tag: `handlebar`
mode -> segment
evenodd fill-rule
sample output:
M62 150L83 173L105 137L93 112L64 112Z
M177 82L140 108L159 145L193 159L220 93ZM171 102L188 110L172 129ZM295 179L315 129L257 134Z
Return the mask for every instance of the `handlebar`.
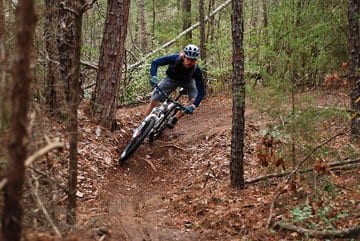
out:
M184 94L184 92L183 88L180 88L178 96L174 99L174 100L170 98L170 97L164 90L160 88L158 84L156 84L153 89L155 90L155 89L159 91L161 95L163 95L168 102L173 103L182 111L186 110L185 109L185 107L178 101L180 97Z

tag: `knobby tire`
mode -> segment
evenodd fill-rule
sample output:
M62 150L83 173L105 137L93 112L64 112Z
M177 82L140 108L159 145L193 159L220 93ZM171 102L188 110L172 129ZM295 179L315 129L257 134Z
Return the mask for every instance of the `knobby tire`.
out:
M144 126L139 130L139 134L135 137L132 137L132 138L124 149L121 155L119 160L119 164L123 164L137 149L143 142L146 137L149 133L153 127L155 123L155 119L153 118L152 118L147 121L146 122Z

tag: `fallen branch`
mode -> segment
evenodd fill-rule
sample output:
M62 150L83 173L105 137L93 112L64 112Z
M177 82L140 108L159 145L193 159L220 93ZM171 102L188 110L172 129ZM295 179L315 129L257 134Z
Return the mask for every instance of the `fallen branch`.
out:
M294 232L314 238L348 238L359 237L360 235L360 226L356 226L349 228L338 230L321 230L323 231L316 230L312 230L291 224L282 222L278 222L274 224L274 229L279 229L288 230Z
M150 167L155 171L153 172L157 172L157 170L154 164L149 160L145 158L140 158L143 160L150 165Z
M158 146L161 148L167 148L171 147L179 150L186 151L187 151L187 150L175 145L169 144L165 145Z
M265 180L273 178L277 178L286 176L290 174L290 172L288 171L286 172L280 173L276 173L259 176L251 179L245 180L245 184L251 184L259 182ZM342 161L329 163L328 166L329 166L331 170L342 169L337 167L339 167L344 166L350 164L355 164L360 163L360 158L356 159L353 159L355 160L350 159ZM305 173L313 171L313 168L306 168L308 169L300 170L298 171L301 173Z
M266 227L268 228L270 227L273 215L273 210L275 207L277 200L281 194L283 190L280 190L284 187L290 182L292 177L298 172L300 168L312 155L314 153L321 147L326 144L333 140L337 137L345 134L349 132L350 132L351 128L343 132L340 132L331 137L320 144L310 151L310 152L291 172L286 178L284 185L278 185L276 190L275 191L275 195L271 204L268 218Z
M26 159L25 163L25 167L26 167L30 166L32 162L54 149L62 149L64 145L63 144L58 142L53 142L55 143L50 143L45 146ZM5 186L7 182L7 178L5 178L1 180L0 185L0 190L2 190Z

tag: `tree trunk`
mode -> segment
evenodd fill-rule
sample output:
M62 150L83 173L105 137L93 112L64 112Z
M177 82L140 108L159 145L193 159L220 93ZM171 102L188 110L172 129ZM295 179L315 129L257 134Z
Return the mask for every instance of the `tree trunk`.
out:
M349 79L351 87L351 91L350 95L351 101L351 108L354 113L350 123L351 127L351 135L354 140L360 140L360 102L358 101L360 97L360 22L359 18L360 14L360 5L359 0L349 0L348 14L349 28L349 51L350 55L349 74Z
M191 19L191 0L183 0L183 6L182 15L183 25L182 29L183 31L190 27L192 22ZM192 30L185 35L186 44L192 41Z
M244 154L243 150L244 146L244 139L245 119L244 115L245 111L245 91L244 68L243 32L242 0L232 0L232 27L233 49L233 82L232 86L233 98L233 110L232 131L231 158L230 165L231 185L240 188L244 188L244 177L243 162Z
M0 117L1 115L0 122L0 132L8 127L9 120L8 122L9 111L7 105L6 106L7 100L8 86L6 78L7 74L7 63L6 46L6 41L5 37L6 35L5 22L4 7L3 0L0 0Z
M91 107L93 115L99 122L101 124L112 129L115 124L115 113L117 105L116 102L118 94L118 88L121 77L123 61L124 61L124 48L127 32L127 27L130 4L130 0L119 1L113 0L108 0L108 5L102 44L99 62L99 67L96 84L96 88L92 98L92 105Z
M156 18L156 10L155 12L156 5L156 0L152 0L152 26L151 35L152 33L151 37L152 35L151 42L151 46L154 47L155 30Z
M209 19L208 28L206 40L207 43L213 43L214 39L215 31L215 16L213 16ZM209 0L208 12L210 13L214 7L215 3L214 4L214 0Z
M25 170L25 161L27 153L27 145L28 141L27 128L27 117L30 87L32 79L30 75L31 71L30 67L31 61L31 49L33 42L33 35L36 21L36 17L34 9L34 2L31 0L20 0L17 7L16 18L18 29L16 37L16 56L13 68L13 86L10 99L12 108L10 134L10 140L8 148L9 154L9 163L7 177L7 183L4 195L4 205L1 220L1 240L6 241L18 241L21 239L22 227L23 209L21 204L22 200L23 189Z
M76 222L76 199L77 185L78 163L77 155L78 153L77 149L78 139L78 116L77 112L80 100L80 56L81 44L82 22L83 10L82 8L86 2L86 0L70 0L66 2L66 9L70 9L73 10L68 12L62 17L65 17L65 23L69 25L63 26L66 40L63 42L69 45L65 47L63 44L62 46L67 51L61 58L65 65L62 67L69 68L68 76L66 76L67 90L66 97L69 108L69 118L67 124L67 129L70 134L69 151L69 169L68 186L69 192L66 218L67 224L74 225Z
M206 55L206 46L205 19L205 13L204 0L200 0L199 3L199 13L200 31L200 52L201 58L203 65L201 66L203 66L202 70L204 79L204 83L207 83L207 74ZM207 91L204 92L207 93Z
M56 31L56 27L59 23L56 21L59 16L58 12L59 5L57 0L45 0L46 8L46 14L44 22L44 35L46 51L48 56L47 67L47 78L45 82L45 96L48 107L50 113L60 116L63 116L65 113L65 107L64 86L61 77L59 66L57 63L59 62L59 54L56 41L57 40Z
M140 38L140 48L144 53L145 51L146 53L148 44L147 39L148 34L147 33L146 21L145 8L145 0L138 0L139 21L140 29L139 28Z
M64 0L59 12L59 25L57 39L60 64L60 70L62 78L64 90L64 94L66 102L70 102L70 83L73 75L74 67L74 48L75 32L74 20L76 12L72 12L74 9L75 4L74 0ZM81 84L79 81L77 88L80 93Z

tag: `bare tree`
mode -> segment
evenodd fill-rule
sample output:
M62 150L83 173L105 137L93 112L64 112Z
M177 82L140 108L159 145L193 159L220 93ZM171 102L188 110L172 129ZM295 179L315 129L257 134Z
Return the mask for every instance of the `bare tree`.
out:
M358 101L360 97L360 19L360 4L359 0L349 0L348 12L349 30L349 51L350 55L349 74L349 79L351 87L351 91L350 95L351 101L351 107L354 113L353 117L351 120L351 133L353 138L359 140L360 138L360 102Z
M99 67L96 84L96 87L92 97L91 109L94 117L103 125L111 128L116 126L115 118L116 104L118 93L119 82L121 78L121 76L124 58L124 48L127 32L127 27L130 4L130 0L119 1L115 0L108 0L107 12L99 62Z
M7 183L4 195L4 201L3 214L1 218L1 240L6 241L18 241L21 239L22 227L23 209L21 204L22 200L25 169L25 161L27 153L28 134L27 131L27 116L30 91L30 85L32 81L30 65L31 61L31 49L33 42L33 35L36 21L36 17L34 9L34 2L31 0L20 0L17 5L16 18L17 29L16 40L16 55L15 62L13 66L13 84L10 98L12 109L11 115L10 142L8 147L9 155L9 163L7 177Z
M233 81L232 85L233 101L233 111L232 130L231 153L230 169L231 175L231 184L236 187L244 188L244 177L243 162L244 154L243 150L244 146L245 118L245 90L244 67L243 33L244 33L243 27L242 0L232 0L232 27L233 49Z
M183 31L187 29L191 26L192 21L191 20L191 0L183 0L182 17L183 23L183 27L182 29ZM185 36L185 38L187 42L191 42L192 40L192 33L190 30Z

